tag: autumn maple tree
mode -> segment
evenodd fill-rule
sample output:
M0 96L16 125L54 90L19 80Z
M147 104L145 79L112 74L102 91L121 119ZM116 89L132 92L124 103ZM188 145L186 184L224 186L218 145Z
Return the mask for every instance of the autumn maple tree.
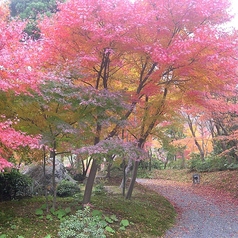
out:
M233 159L233 162L237 161L236 148L236 139L235 139L237 120L237 103L236 105L237 92L236 85L232 86L234 87L229 87L225 90L218 93L212 94L205 92L200 95L200 105L192 104L187 103L186 107L183 110L183 114L187 113L186 114L188 124L193 138L198 149L202 159L204 159L204 155L213 150L213 154L221 156L225 154L230 164Z
M0 88L1 92L6 92L13 89L15 93L24 92L30 87L35 88L37 79L35 70L31 70L35 61L30 58L25 56L32 52L32 57L34 58L31 46L24 45L22 42L24 38L22 31L24 27L24 23L15 20L10 21L8 9L3 4L0 7L0 69ZM1 150L0 165L0 170L11 165L6 159L10 157L12 151L20 147L28 146L35 148L38 144L38 137L34 138L22 132L14 130L13 125L17 123L17 118L8 118L6 114L8 114L1 111L0 130L1 130L0 137Z
M227 85L234 86L237 82L235 71L237 64L235 57L237 49L237 37L235 33L226 31L222 25L231 19L228 10L229 4L228 0L219 1L215 0L205 1L180 0L140 1L131 2L127 1L76 1L72 0L58 5L60 10L52 18L42 21L39 26L44 37L43 46L45 50L41 60L45 62L44 66L48 73L47 77L54 79L61 78L68 78L78 85L86 85L94 88L99 92L103 90L114 92L122 92L126 94L125 100L131 105L121 119L125 121L131 120L134 112L140 110L138 121L142 122L140 132L134 142L142 149L146 141L161 120L161 116L168 114L167 108L173 105L174 110L178 109L184 94L190 95L190 99L195 101L199 100L196 92L212 91L214 93L226 89ZM110 127L106 126L100 122L100 117L96 117L94 145L118 135L124 125L120 123ZM97 161L94 160L85 190L84 203L88 203L90 199L92 186L97 168ZM134 173L127 197L130 198L136 175L139 158L135 158Z
M107 1L89 0L69 0L64 3L58 4L59 11L53 16L38 22L38 26L41 32L41 38L37 41L26 40L22 32L24 24L16 21L11 22L1 19L2 30L0 55L5 56L0 59L1 91L14 90L18 93L25 92L30 89L39 92L38 86L48 80L57 82L63 85L70 81L79 91L71 97L77 99L83 90L89 96L80 101L67 105L68 96L62 93L62 99L67 110L77 110L83 106L91 108L90 126L92 133L91 141L87 139L87 143L81 143L81 148L73 147L71 152L78 153L85 152L92 156L93 160L84 195L83 203L87 204L90 200L94 180L99 162L98 157L109 154L125 152L134 162L133 174L126 198L131 197L141 156L137 152L142 151L146 143L160 128L163 122L173 121L173 115L186 105L194 104L199 107L205 103L200 97L207 91L211 95L234 88L237 83L237 33L233 31L226 31L223 24L231 19L228 10L229 0L169 0L145 1L111 0ZM130 133L133 139L128 144L120 137L122 129ZM117 98L126 105L121 109L114 107ZM80 114L76 120L80 121ZM136 151L132 144L137 146Z

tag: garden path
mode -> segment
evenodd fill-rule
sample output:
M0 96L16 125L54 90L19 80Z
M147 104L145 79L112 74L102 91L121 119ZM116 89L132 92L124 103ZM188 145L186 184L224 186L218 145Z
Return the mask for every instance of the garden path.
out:
M151 189L157 192L169 200L175 207L178 213L177 221L174 227L168 230L163 238L238 238L238 203L237 199L232 198L229 194L216 190L207 186L199 185L192 185L192 183L182 183L169 180L149 179L137 179L138 183Z

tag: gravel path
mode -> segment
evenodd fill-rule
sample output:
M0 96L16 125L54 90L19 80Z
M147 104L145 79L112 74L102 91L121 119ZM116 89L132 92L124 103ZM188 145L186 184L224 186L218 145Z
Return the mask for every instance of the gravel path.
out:
M157 192L168 199L174 206L178 212L177 222L175 226L169 230L167 232L164 238L231 238L229 237L238 238L238 204L226 194L222 194L219 192L203 186L181 183L167 180L147 179L137 179L137 182Z

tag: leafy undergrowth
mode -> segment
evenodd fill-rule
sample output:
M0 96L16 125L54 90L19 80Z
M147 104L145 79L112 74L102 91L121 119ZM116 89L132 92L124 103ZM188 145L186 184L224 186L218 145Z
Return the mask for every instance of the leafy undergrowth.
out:
M41 197L36 197L34 198L23 199L18 201L14 201L0 202L0 238L2 234L6 234L8 238L24 237L25 238L41 238L46 237L49 233L53 237L57 237L58 229L60 222L58 218L54 217L50 219L46 217L37 216L36 212L45 202L45 198ZM58 203L61 208L70 207L75 210L80 207L74 203L72 199L60 199Z
M174 209L168 201L154 192L139 185L136 185L133 198L130 200L125 200L122 196L117 184L117 186L110 186L110 189L108 193L102 193L92 196L92 209L97 209L103 212L103 214L110 216L116 216L120 222L122 220L130 222L124 231L120 230L120 224L112 224L111 226L115 232L113 233L107 233L107 237L128 237L149 238L161 236L174 222L176 214ZM7 234L7 238L14 238L18 237L31 238L36 238L51 237L59 237L57 236L59 229L60 221L58 217L50 214L41 216L39 208L45 203L45 199L41 197L37 197L16 201L0 202L0 234ZM67 210L70 206L70 213L72 214L77 210L81 208L81 204L74 198L60 198L58 201L58 208ZM39 214L35 214L37 210Z
M208 186L224 192L229 192L233 197L238 198L238 170L236 170L230 171L229 170L225 171L207 172L200 173L201 178L200 185L201 186ZM192 183L192 176L194 173L187 170L158 170L152 172L154 173L150 176L156 179L161 179L177 181L182 182Z
M118 217L122 219L126 219L134 224L127 229L123 232L112 234L111 237L122 237L120 238L128 237L126 238L135 237L142 238L151 237L149 238L155 237L162 236L167 229L174 223L175 215L176 215L174 209L170 203L164 198L160 196L155 192L152 191L145 188L140 185L136 185L134 192L133 198L130 200L125 200L120 193L117 187L111 186L108 188L110 196L106 193L103 197L95 196L93 199L93 203L100 209L106 210L108 213L117 214Z

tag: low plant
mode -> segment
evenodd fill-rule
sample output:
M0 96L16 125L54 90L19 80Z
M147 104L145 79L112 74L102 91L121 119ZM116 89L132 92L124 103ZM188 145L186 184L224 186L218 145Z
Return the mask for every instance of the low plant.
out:
M120 224L120 228L119 229L124 231L124 229L125 231L127 227L131 224L133 223L131 223L126 219L122 219L124 220L121 220Z
M55 210L52 208L50 209L50 213L47 213L46 208L46 204L43 204L41 207L35 210L35 215L37 215L40 219L41 217L41 219L45 217L46 219L51 221L53 220L53 216L57 217L59 220L63 220L63 218L64 218L71 213L71 209L72 208L68 207L64 209L61 209Z
M138 169L138 172L137 177L140 178L144 178L149 179L153 177L153 171L146 170L142 169Z
M0 238L7 238L7 235L6 234L2 234L1 233ZM17 238L24 238L24 236L22 236L18 235ZM45 238L51 238L51 235L46 235L48 236L44 237Z
M60 238L96 238L94 237L101 238L106 238L106 235L104 234L105 228L104 230L106 223L99 217L101 216L93 216L91 212L89 207L84 207L86 208L82 210L78 210L75 215L71 215L60 224L60 230L58 234Z
M117 216L122 218L117 222L109 223L108 226L112 228L115 232L115 236L111 233L111 237L123 237L132 238L136 237L140 238L149 237L161 237L166 229L172 224L175 216L174 209L170 203L165 199L161 197L156 193L136 184L134 192L134 200L127 200L122 196L120 196L121 191L116 190L112 189L110 194L103 194L96 196L92 197L92 204L97 207L103 207L104 211L110 211L110 213L119 215ZM107 231L110 232L110 228L109 227ZM115 186L116 188L119 186ZM108 237L110 237L109 233Z
M126 219L122 219L120 222L116 215L104 215L101 211L97 210L93 210L92 212L92 216L97 216L101 219L100 220L104 221L105 225L105 231L109 232L110 233L116 233L116 230L111 227L111 225L115 225L119 224L119 230L124 231L125 231L127 227L131 224L133 224L131 221L131 223Z
M94 192L97 196L98 195L105 192L104 184L100 182L99 184L95 185Z
M63 180L58 184L57 189L57 196L62 197L70 197L78 193L80 193L80 189L78 185L77 184L67 180Z
M134 223L131 223L126 219L119 220L116 215L105 215L99 210L92 210L92 212L88 206L83 210L78 210L75 215L71 215L65 218L62 222L60 226L60 230L59 235L62 238L92 238L96 237L98 238L102 238L106 237L105 232L110 233L116 233L116 226L121 231L125 231L128 226ZM111 226L114 225L114 227Z

